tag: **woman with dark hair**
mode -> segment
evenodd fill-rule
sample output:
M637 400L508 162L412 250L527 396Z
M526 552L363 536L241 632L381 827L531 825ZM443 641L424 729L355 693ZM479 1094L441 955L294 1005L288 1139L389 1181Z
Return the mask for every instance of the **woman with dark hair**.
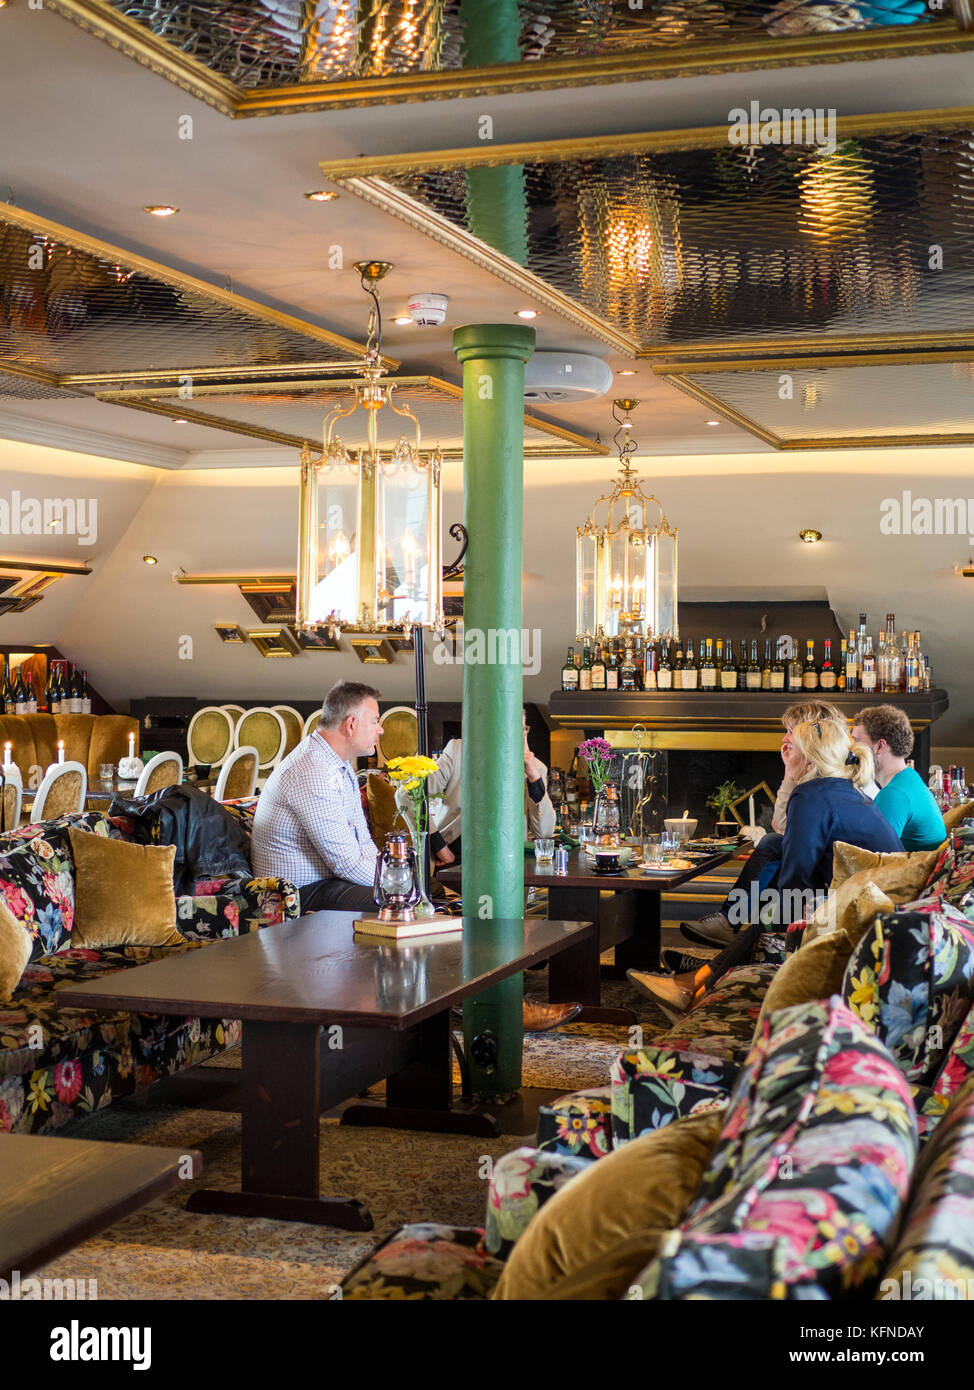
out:
M804 918L808 894L822 894L831 884L833 846L838 840L877 852L903 851L902 843L886 819L862 790L874 780L873 756L865 744L853 743L845 721L822 720L800 724L793 729L784 758L787 773L795 785L788 802L787 822L781 848L781 864L773 885L761 893L761 921L747 928L713 960L673 976L628 970L628 978L646 991L674 1023L728 970L750 959L760 934L770 926L783 925Z

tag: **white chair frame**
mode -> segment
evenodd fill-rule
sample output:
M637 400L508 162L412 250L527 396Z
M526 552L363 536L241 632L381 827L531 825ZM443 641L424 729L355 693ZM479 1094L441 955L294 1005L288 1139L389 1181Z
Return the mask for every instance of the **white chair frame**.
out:
M175 762L178 766L178 772L175 785L179 785L182 781L184 767L182 757L176 752L170 751L156 754L145 766L137 781L133 795L137 797L145 795L147 786L153 771L161 765L167 762Z
M62 763L54 763L47 770L35 796L31 814L31 823L43 821L48 797L51 789L58 779L69 772L78 772L81 776L81 786L78 806L74 809L80 812L84 810L87 790L87 771L84 765L75 761L66 761Z
M321 711L318 709L310 714L304 722L304 737L306 738L316 729L321 717Z
M270 773L281 760L287 736L286 726L279 713L271 707L258 706L247 709L234 732L234 749L246 746L240 743L240 726L243 721L243 717L258 713L271 715L276 721L280 731L280 736L277 751L273 758L265 762L259 762L258 775Z
M220 767L233 750L235 743L235 722L232 716L224 706L208 706L199 710L192 716L187 732L187 761L193 765L208 765L212 767ZM229 732L227 751L216 763L207 764L195 756L192 741L193 731L198 720L205 714L220 713L227 721Z
M297 743L300 743L306 735L303 718L297 710L290 706L284 705L277 705L270 708L283 716L290 713L297 721L299 727L302 731ZM287 732L287 727L285 723L285 732Z
M14 763L1 766L0 771L7 786L13 786L15 790L14 809L10 824L5 824L5 833L19 828L23 799L23 783L19 768ZM0 798L4 792L3 784L0 784Z
M246 711L243 707L236 704L226 704L219 707L231 714L235 725Z
M225 799L224 794L231 770L238 761L249 755L253 755L254 761L253 777L248 791L243 794L248 797L254 795L256 789L259 766L259 751L251 745L243 745L234 750L224 762L221 768L212 796L214 800L221 801Z

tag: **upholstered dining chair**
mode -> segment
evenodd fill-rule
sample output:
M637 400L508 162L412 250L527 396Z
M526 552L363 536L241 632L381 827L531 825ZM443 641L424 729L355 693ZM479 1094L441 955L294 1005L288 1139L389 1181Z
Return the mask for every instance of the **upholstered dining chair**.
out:
M302 740L304 736L304 721L299 712L290 706L282 705L276 705L272 707L281 717L284 722L287 735L282 757L286 757Z
M254 796L256 787L260 754L256 747L250 746L242 746L231 753L223 763L212 795L214 800L223 801Z
M380 715L383 731L377 742L380 767L397 757L415 755L418 747L418 725L415 709L407 706L390 708Z
M0 789L0 832L16 830L19 826L23 795L22 778L18 767L12 763L0 767Z
M87 771L81 762L66 761L62 763L54 763L48 769L36 793L30 815L32 824L55 819L61 815L84 810L87 787Z
M183 760L177 752L166 751L155 755L145 766L137 781L134 793L136 797L146 795L164 788L180 784L183 776Z
M272 708L259 706L247 710L237 724L234 736L234 746L238 748L249 746L256 749L259 757L258 778L266 777L277 765L283 755L287 737L286 727L280 714Z
M235 726L244 713L244 708L236 704L225 704L220 707L229 713Z
M189 764L219 767L234 748L235 717L224 708L216 706L209 706L198 710L191 719L187 733L187 760Z
M320 708L311 713L304 722L304 727L303 736L307 737L317 728L321 715Z

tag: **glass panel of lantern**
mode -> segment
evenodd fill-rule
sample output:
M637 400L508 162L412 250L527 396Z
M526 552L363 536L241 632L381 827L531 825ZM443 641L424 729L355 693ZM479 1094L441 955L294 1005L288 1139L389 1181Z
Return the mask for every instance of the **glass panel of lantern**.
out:
M576 634L580 638L587 634L594 635L600 622L596 599L599 544L595 530L588 528L577 528L576 569Z
M434 624L440 619L442 607L442 577L440 551L440 469L438 456L433 455L429 463L422 462L404 438L396 447L389 462L378 464L376 483L377 573L375 577L375 613L378 624L399 625L407 616L415 623Z
M676 637L679 633L678 620L677 533L663 518L657 532L654 549L654 569L655 619L652 611L649 616L653 623L653 630L657 635L668 633Z
M312 551L311 589L308 617L311 622L322 622L333 615L337 621L352 623L358 620L360 611L358 542L360 533L359 465L337 441L317 470L314 484L316 495L312 519L315 535Z

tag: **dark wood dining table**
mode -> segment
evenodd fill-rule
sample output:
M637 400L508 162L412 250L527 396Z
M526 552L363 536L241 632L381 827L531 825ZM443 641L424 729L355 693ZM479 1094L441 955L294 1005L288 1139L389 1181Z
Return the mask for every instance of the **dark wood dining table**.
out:
M592 922L596 929L591 936L549 962L548 981L550 1002L579 1001L583 1006L582 1021L628 1025L636 1022L636 1015L629 1009L603 1007L601 1003L601 978L623 978L629 968L656 972L660 967L662 895L734 858L740 848L736 842L711 853L702 853L690 869L648 873L641 867L626 869L608 875L596 872L578 851L570 853L567 874L555 874L553 867L538 866L533 857L525 857L524 887L546 888L548 895L548 915L554 919ZM459 892L462 884L462 865L440 868L436 874L440 881ZM614 965L601 965L600 954L614 947Z

